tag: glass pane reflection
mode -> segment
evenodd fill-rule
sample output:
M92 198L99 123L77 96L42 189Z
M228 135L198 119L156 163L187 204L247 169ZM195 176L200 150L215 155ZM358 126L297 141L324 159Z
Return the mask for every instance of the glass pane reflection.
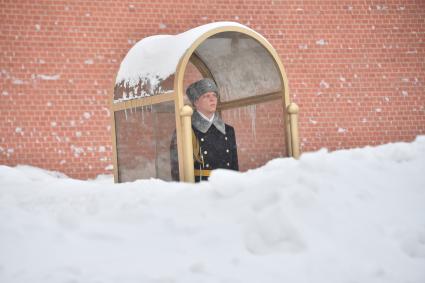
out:
M174 102L163 102L163 103L123 110L115 112L117 147L118 170L119 182L133 181L138 179L157 178L165 180L171 180L170 165L170 143L175 127Z

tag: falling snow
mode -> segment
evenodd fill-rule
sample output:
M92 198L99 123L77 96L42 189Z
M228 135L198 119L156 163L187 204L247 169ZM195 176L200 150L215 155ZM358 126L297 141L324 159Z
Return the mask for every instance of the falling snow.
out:
M73 145L70 146L72 152L73 152L75 157L79 157L80 154L84 152L84 149L82 147L78 147Z
M12 83L16 85L20 85L24 84L24 81L20 79L14 79L13 78Z
M329 88L330 85L328 85L330 84L324 81L323 79L320 83L320 87L323 88Z
M384 5L376 5L376 9L380 11L383 11L388 9L388 7Z
M327 45L328 44L326 40L322 39L318 40L316 42L317 45L322 45L320 46Z
M58 80L60 77L60 75L48 75L41 74L37 75L38 78L42 80Z
M111 116L110 110L108 108L104 107L101 109L104 110L106 112L106 116L109 117Z
M309 122L312 124L317 124L317 121L312 119L313 118L309 118Z
M137 41L133 39L128 39L127 41L129 45L134 45Z

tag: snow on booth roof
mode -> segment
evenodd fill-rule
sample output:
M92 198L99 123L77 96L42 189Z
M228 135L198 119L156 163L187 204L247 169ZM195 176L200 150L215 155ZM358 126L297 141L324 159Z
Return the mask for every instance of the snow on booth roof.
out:
M119 71L116 78L115 89L114 102L116 102L167 92L167 89L161 88L161 83L175 73L179 60L197 39L207 32L214 29L222 27L241 27L253 31L253 30L241 24L234 22L216 22L197 27L177 35L157 35L148 37L141 40L131 48L121 63Z

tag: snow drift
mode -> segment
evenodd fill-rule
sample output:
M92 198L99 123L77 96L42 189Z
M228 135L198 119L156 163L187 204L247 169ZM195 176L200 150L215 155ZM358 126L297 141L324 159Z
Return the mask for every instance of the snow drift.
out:
M214 171L210 181L199 184L168 183L158 180L142 180L131 183L113 184L110 176L88 181L70 179L61 174L27 166L9 167L0 165L0 282L229 282L339 282L425 282L425 137L420 137L411 143L402 143L333 152L329 153L325 150L303 154L300 160L276 159L261 168L243 173L220 170Z

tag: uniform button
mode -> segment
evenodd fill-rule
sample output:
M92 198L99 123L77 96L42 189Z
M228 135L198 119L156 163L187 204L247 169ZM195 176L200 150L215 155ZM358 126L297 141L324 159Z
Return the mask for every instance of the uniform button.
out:
M227 164L228 168L230 165L230 163L228 161Z
M226 149L226 152L229 153L229 149Z
M208 168L209 168L209 164L204 165Z
M204 138L201 138L201 142L205 141L204 140Z
M208 152L206 151L204 151L205 156Z
M225 138L226 141L228 139L226 135Z

